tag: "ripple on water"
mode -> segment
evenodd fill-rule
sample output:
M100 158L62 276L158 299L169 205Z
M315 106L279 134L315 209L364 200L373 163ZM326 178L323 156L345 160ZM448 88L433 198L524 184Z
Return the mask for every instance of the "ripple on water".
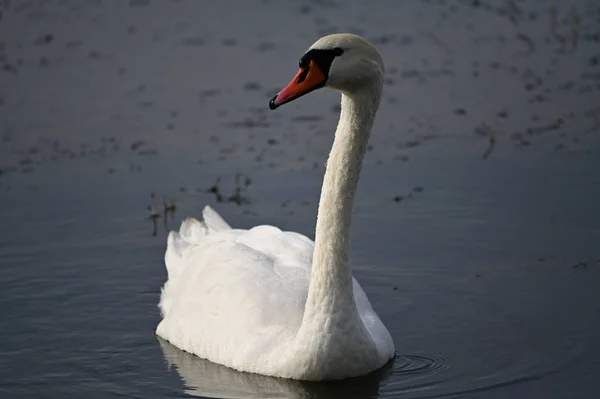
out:
M397 355L394 362L383 377L378 397L395 397L400 396L414 398L441 398L485 392L544 378L561 370L562 366L556 365L539 372L516 370L493 373L489 375L454 375L450 372L442 378L442 374L452 369L451 363L446 359L440 356L427 354L411 354L407 355ZM465 378L472 380L470 384L463 383Z
M401 395L410 395L410 397L423 391L429 393L433 391L443 381L439 375L450 369L450 363L444 358L438 355L426 354L407 354L403 355L397 355L391 368L383 379L379 394L383 397L395 397Z
M398 355L395 360L392 370L392 374L404 375L417 374L431 372L440 369L444 369L448 367L445 361L445 359L439 356L423 354L412 354L410 355Z

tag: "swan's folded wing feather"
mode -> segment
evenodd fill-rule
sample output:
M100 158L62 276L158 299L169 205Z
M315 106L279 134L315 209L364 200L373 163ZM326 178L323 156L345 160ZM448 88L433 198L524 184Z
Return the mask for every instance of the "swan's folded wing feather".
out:
M231 229L207 234L200 240L182 250L180 241L184 240L181 233L172 233L165 257L170 276L163 289L160 306L163 316L186 320L197 319L203 323L212 323L211 331L227 331L232 332L249 329L254 330L273 325L284 325L288 328L300 322L307 293L313 242L301 234L284 232L272 226L261 226L248 230ZM197 326L193 330L204 331ZM289 320L293 317L299 320Z
M205 224L207 228L210 233L220 231L226 230L230 230L231 226L211 207L207 205L203 210L203 219Z
M165 256L165 262L170 280L177 280L185 263L183 259L186 251L191 247L199 244L210 234L221 231L231 230L231 228L218 213L209 206L206 206L203 211L204 220L200 221L191 217L186 218L182 223L178 232L172 231L169 233L167 250Z
M192 244L198 242L210 232L206 225L204 221L199 221L194 218L186 218L181 224L179 232L180 238L188 244Z
M376 346L378 352L381 357L384 358L388 357L390 353L394 352L395 348L390 334L379 317L373 309L369 300L366 294L356 279L353 278L353 289L358 312L364 325Z

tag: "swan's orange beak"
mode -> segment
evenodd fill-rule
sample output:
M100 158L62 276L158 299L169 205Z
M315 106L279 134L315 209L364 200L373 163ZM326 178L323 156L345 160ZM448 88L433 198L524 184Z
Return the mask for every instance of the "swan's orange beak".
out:
M301 67L296 75L288 85L269 101L269 107L273 110L280 106L319 88L324 87L327 78L312 59L307 67Z

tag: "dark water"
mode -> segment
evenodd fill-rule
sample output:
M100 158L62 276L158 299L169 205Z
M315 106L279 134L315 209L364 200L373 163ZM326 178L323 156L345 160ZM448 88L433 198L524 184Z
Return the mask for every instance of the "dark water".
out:
M27 1L3 0L0 24L0 397L214 397L595 398L600 387L600 64L600 7L592 1L300 1ZM272 113L267 110L268 98L294 75L298 57L319 35L346 30L369 37L381 51L388 67L385 94L366 159L357 200L353 238L354 272L394 337L397 359L378 373L358 379L333 383L302 383L239 373L191 356L155 338L159 290L166 277L163 261L167 230L210 203L234 226L245 227L266 223L312 235L323 166L337 118L337 95L321 91ZM162 196L175 200L176 213L149 221L150 192L156 194L156 209L163 214ZM219 197L207 191L220 176Z

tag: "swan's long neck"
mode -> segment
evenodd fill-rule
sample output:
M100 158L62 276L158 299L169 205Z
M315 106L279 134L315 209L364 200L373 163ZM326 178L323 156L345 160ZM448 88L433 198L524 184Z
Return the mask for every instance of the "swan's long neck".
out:
M327 163L317 216L315 244L309 289L303 322L313 319L325 318L334 323L329 317L333 314L345 314L351 316L349 312L357 313L353 292L352 276L349 258L351 221L355 194L362 163L375 114L380 103L381 85L375 84L369 89L351 95L342 93L341 113L332 148Z

